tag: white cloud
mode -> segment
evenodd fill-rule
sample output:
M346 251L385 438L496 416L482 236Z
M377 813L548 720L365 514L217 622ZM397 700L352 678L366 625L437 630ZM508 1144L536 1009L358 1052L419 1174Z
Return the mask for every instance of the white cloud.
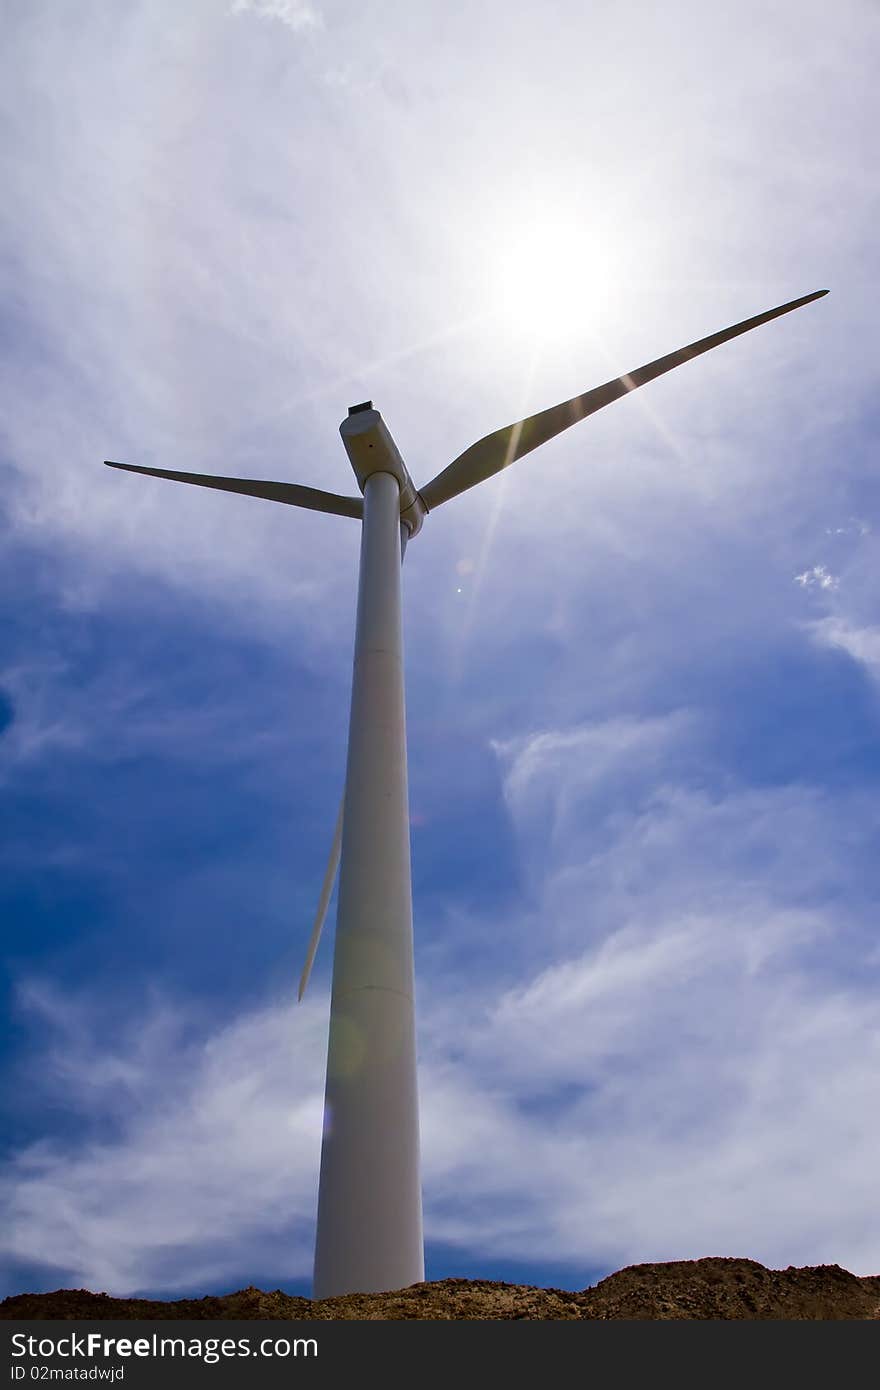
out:
M815 584L822 589L833 589L839 587L839 579L830 573L824 565L818 564L796 576L794 581L806 588Z
M871 531L871 526L866 522L857 518L850 518L849 524L845 526L825 527L825 534L837 536L854 534L863 537Z
M38 2L8 24L0 57L0 108L12 133L2 152L4 298L14 316L4 363L11 528L52 574L66 608L84 614L128 608L120 574L164 601L221 600L218 625L268 623L304 658L348 663L358 528L334 519L165 484L100 468L106 453L130 462L291 479L341 490L354 487L335 428L349 401L373 397L384 411L419 482L494 427L821 282L833 271L832 296L648 387L443 511L407 562L408 615L438 691L436 725L508 733L494 744L521 859L528 865L527 901L506 920L497 908L427 941L436 970L421 978L427 1234L469 1253L608 1261L743 1252L773 1262L839 1262L880 1272L874 1194L877 1020L873 921L858 915L877 799L796 787L747 788L711 764L711 709L644 718L616 712L661 706L663 672L772 638L799 617L791 577L802 564L804 536L864 505L856 483L858 414L873 386L875 36L857 0L791 15L757 6L722 36L708 8L684 3L646 15L634 47L628 17L568 5L564 23L535 28L534 15L499 3L384 22L363 6L334 6L332 26L305 0L209 0L114 8L83 0L73 29ZM286 1240L290 1278L308 1275L320 1128L323 1021L318 1006L239 1007L224 1029L190 1017L190 1006L134 1003L122 1028L98 1000L29 996L44 1028L59 1025L34 1063L34 1088L48 1070L50 1137L19 1154L4 1177L10 1254L70 1265L79 1283L124 1288L220 1286L264 1248L274 1231ZM121 746L202 751L223 722L245 737L224 691L211 709L185 714L180 701L141 703L144 673L106 668L79 694L41 650L9 675L18 718L4 739L22 764L64 747L94 744L98 719L111 757ZM502 332L486 291L511 235L537 203L585 230L584 277L566 295L568 326L536 353L533 314ZM496 634L541 650L541 719L496 719L495 696L442 703L451 654L469 631L468 670L498 656L500 680L516 693L523 661ZM863 614L811 624L812 638L880 671L880 631ZM874 604L876 565L869 542L845 582ZM468 970L468 936L494 943L492 975ZM840 580L824 564L794 576L822 599ZM78 1139L50 1128L60 1094L85 1128ZM312 728L316 713L293 699L292 720ZM454 560L474 557L469 577L451 578Z
M247 503L95 472L105 451L138 461L342 485L348 471L334 434L352 389L386 400L389 422L411 440L420 479L523 404L545 405L709 329L791 278L806 289L831 252L853 273L875 225L857 198L870 145L864 122L850 124L852 104L872 90L873 70L858 31L817 14L799 41L783 17L762 18L762 66L755 68L751 28L731 29L725 59L740 46L736 84L714 82L718 27L695 7L682 7L679 24L650 20L625 74L609 58L627 34L614 16L592 37L592 79L585 84L575 35L591 21L573 6L567 23L535 40L527 14L460 13L439 30L429 10L381 25L360 6L336 7L331 33L305 0L237 0L235 18L264 16L311 34L293 80L270 38L275 26L230 22L230 6L194 2L123 8L111 25L100 5L84 3L71 57L67 33L44 5L8 33L2 89L16 137L6 142L4 242L26 331L9 365L8 453L21 471L12 505L16 526L70 552L71 569L112 577L120 567L229 596L241 610L314 574L325 538L342 534L341 523ZM765 506L760 480L780 418L779 385L802 412L798 431L815 431L834 390L812 391L817 373L839 372L855 394L869 369L853 307L835 319L832 298L729 349L642 393L581 427L545 455L566 530L603 505L595 528L629 536L613 505L677 510L684 485L736 513ZM537 194L552 214L583 229L589 245L610 247L622 270L615 279L590 266L608 311L589 293L575 316L578 329L541 362L532 361L533 329L505 335L484 308L483 286ZM350 102L345 85L327 97L327 66L344 70L354 52L357 70L382 74L368 101ZM828 118L802 129L820 55ZM385 90L403 73L413 94L405 121ZM526 479L545 470L527 460L510 500L531 515ZM473 515L484 520L500 482L470 498ZM646 146L644 102L667 115ZM797 161L764 157L768 129ZM484 83L493 64L507 76L487 106ZM768 449L734 432L757 418ZM749 378L748 411L738 409L740 376ZM453 533L465 511L449 509L443 527ZM604 136L611 110L617 124L613 149ZM773 208L773 243L761 229ZM463 318L480 324L455 335Z
M179 759L203 766L222 761L228 765L272 757L272 747L284 737L285 696L268 691L260 722L220 683L207 699L177 701L173 672L164 667L161 675L134 669L124 653L102 665L87 680L74 679L75 658L51 658L47 652L42 660L0 668L0 688L9 696L14 717L0 741L0 780L69 750L97 762L118 761L136 752Z
M684 711L677 711L667 716L610 718L562 730L543 730L505 740L492 740L490 745L501 763L505 800L513 816L521 816L539 800L542 790L553 796L563 811L573 795L594 794L630 767L636 767L639 777L647 779L662 759L688 732L693 733L697 715Z
M426 1145L429 1207L439 1207L435 1234L486 1253L618 1266L633 1261L741 1253L774 1265L836 1261L865 1274L880 1268L880 1226L871 1220L874 1159L880 1124L871 1101L880 1016L872 991L823 992L801 978L796 944L829 930L829 923L795 915L753 921L745 940L738 920L657 921L653 933L552 970L531 986L488 1000L479 1027L456 1045L464 1052L455 1081L445 1076L443 1113L455 1117L458 1138L454 1164L439 1162ZM777 956L757 970L749 966L749 950L758 934L770 934ZM491 1199L513 1196L511 1230ZM494 1078L483 1096L472 1077ZM426 1107L432 1107L429 1069Z
M880 1271L880 1229L873 1199L880 1117L873 1102L880 1045L875 934L842 894L855 854L877 834L867 797L833 802L811 787L698 789L678 786L666 755L683 756L698 725L688 715L611 722L600 728L549 731L505 748L516 833L530 832L537 802L556 824L531 907L468 925L443 967L421 972L419 986L426 1236L447 1247L449 1273L465 1272L471 1259L501 1258L570 1263L573 1286L584 1268L713 1254L746 1254L769 1264L838 1262L860 1274ZM85 1137L34 1144L15 1157L2 1182L10 1256L73 1268L78 1283L105 1288L225 1286L279 1231L286 1242L283 1275L308 1278L318 1162L326 1001L242 1011L219 1030L158 998L114 1028L103 1005L31 986L25 1001L55 1032L31 1065L87 1124ZM586 851L576 786L612 788L628 764L632 779L623 808L594 799ZM475 932L504 942L503 959L474 973L466 953Z
M317 1002L268 1008L239 1016L224 1027L193 1032L193 1019L177 1005L155 999L112 1032L112 1011L93 1000L71 999L44 985L29 984L23 1001L51 1034L46 1053L37 1059L58 1103L104 1134L72 1142L51 1138L31 1144L17 1155L2 1180L6 1257L49 1263L70 1270L79 1284L121 1292L158 1284L182 1288L204 1279L215 1287L233 1276L248 1253L259 1266L260 1244L284 1232L290 1245L285 1268L292 1279L309 1271L322 1111L321 1078L325 1009Z
M840 649L865 666L872 675L880 676L880 626L857 626L841 616L829 616L807 624L806 629L817 643L824 646Z
M235 0L230 13L237 14L250 12L265 18L276 19L295 31L319 27L322 23L322 19L318 11L306 0Z
M65 749L79 750L86 741L86 733L81 720L71 714L67 699L60 706L50 695L68 672L64 661L44 658L39 664L8 666L0 672L0 686L9 698L14 717L4 733L0 749L0 776L10 769Z
M502 1258L571 1262L573 1285L581 1268L712 1254L744 1254L772 1264L836 1262L863 1274L880 1270L880 1226L871 1218L880 1120L872 1100L880 1051L880 1013L875 992L858 984L829 991L805 973L798 952L834 932L831 915L771 910L706 918L658 917L511 989L499 988L486 978L444 997L421 985L422 1127L427 1239L449 1245L448 1271L463 1272L471 1259ZM2 1184L7 1256L70 1268L78 1284L120 1292L152 1286L221 1288L258 1261L261 1243L282 1236L288 1245L282 1276L309 1277L320 1129L325 1005L276 1005L245 1014L195 1040L186 1013L155 1000L109 1040L101 1007L76 1005L54 991L31 989L29 1001L57 1031L46 1055L34 1059L68 1107L96 1126L96 1137L31 1144L8 1166Z

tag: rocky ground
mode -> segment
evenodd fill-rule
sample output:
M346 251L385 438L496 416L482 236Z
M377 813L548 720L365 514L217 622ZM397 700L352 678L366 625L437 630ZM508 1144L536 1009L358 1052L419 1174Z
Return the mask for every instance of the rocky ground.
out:
M318 1301L250 1288L228 1295L170 1302L117 1298L80 1289L12 1296L0 1303L1 1319L351 1319L374 1320L415 1319L459 1320L564 1319L778 1319L815 1320L880 1319L880 1275L857 1277L837 1265L771 1270L749 1259L711 1257L692 1261L628 1266L580 1293L480 1280L447 1279L380 1294L355 1294Z

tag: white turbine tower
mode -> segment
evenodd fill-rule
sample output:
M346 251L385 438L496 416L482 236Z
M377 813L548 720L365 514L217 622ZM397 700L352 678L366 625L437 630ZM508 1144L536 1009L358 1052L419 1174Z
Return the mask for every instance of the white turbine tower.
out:
M412 914L401 612L401 561L406 542L417 534L428 512L487 478L595 411L694 357L828 293L822 290L777 307L691 344L586 393L486 435L418 491L381 416L369 402L352 407L339 429L363 498L342 496L294 484L203 475L112 463L111 467L362 519L356 635L345 792L299 990L302 999L340 859L341 865L333 975L314 1277L314 1297L402 1288L424 1279L416 1061Z

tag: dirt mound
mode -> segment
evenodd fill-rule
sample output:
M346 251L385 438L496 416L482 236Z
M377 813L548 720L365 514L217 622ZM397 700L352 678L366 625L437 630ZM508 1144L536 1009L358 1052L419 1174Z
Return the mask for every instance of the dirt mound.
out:
M758 1319L815 1320L880 1319L880 1276L857 1277L837 1265L771 1270L752 1260L714 1257L691 1261L629 1266L579 1293L483 1280L447 1279L380 1294L354 1294L318 1301L250 1288L229 1295L167 1302L109 1297L82 1289L12 1296L0 1303L1 1319L319 1319L323 1320L470 1319Z
M880 1318L880 1276L857 1277L837 1265L770 1270L753 1260L729 1258L707 1258L693 1261L630 1266L610 1276L582 1295L592 1318L629 1319L769 1319L826 1320Z

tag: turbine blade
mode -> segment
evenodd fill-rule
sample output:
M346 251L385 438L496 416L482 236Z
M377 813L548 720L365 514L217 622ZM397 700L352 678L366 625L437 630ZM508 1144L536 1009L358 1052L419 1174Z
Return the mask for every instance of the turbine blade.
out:
M361 519L363 512L363 501L361 497L347 497L297 484L206 475L137 466L105 461L106 466L126 471L247 495L314 510Z
M468 448L447 467L419 491L426 508L431 510L502 470L515 461L576 423L622 396L691 359L737 336L828 294L828 290L820 290L753 317L693 343L581 395L487 435Z
M310 975L332 893L340 856L341 847L345 794L343 790L330 855L321 890L317 912L307 950L306 959L299 983L298 1002L302 1000Z

